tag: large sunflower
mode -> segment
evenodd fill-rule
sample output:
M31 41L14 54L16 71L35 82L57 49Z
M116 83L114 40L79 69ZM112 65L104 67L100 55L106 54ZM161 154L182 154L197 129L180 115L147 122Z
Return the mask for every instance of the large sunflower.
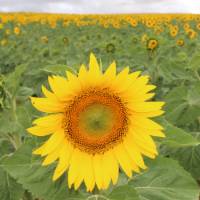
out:
M147 101L154 96L154 93L150 93L156 86L148 84L149 76L139 76L140 72L129 73L128 66L116 75L116 64L114 61L103 74L94 55L90 54L89 69L82 65L77 75L73 74L68 71L66 72L67 78L59 76L50 76L48 79L51 91L42 86L42 90L45 97L40 98L36 97L31 98L32 104L39 110L49 114L33 121L34 126L27 130L35 136L45 136L50 135L49 139L40 147L34 151L34 154L38 154L44 157L43 165L48 165L57 160L59 160L53 176L53 180L58 179L62 174L68 170L68 184L71 189L73 184L75 189L78 189L82 182L84 182L88 191L92 191L96 185L98 189L107 189L112 179L113 184L117 183L120 168L124 171L127 176L131 177L133 172L140 172L140 169L146 169L143 159L143 155L153 158L158 154L152 136L164 137L162 126L154 122L150 118L161 115L164 111L160 110L164 103Z

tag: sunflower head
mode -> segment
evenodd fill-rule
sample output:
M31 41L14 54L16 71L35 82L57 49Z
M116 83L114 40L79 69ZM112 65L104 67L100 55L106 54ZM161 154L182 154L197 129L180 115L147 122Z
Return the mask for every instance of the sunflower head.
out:
M196 26L197 29L200 30L200 24L199 22Z
M49 40L47 36L42 36L40 39L42 43L48 43Z
M190 39L194 39L197 35L197 31L196 33L193 29L188 29L187 32L187 34Z
M177 45L180 46L184 46L184 40L182 39L178 39L176 42Z
M19 35L21 31L19 27L15 27L14 30L15 35Z
M0 23L0 30L4 28L4 27L3 23Z
M174 28L170 29L170 34L172 37L176 37L178 33L179 32L175 29Z
M151 39L147 41L147 47L149 50L153 50L158 47L158 41L155 39Z
M8 41L7 39L4 39L0 41L1 46L3 46L7 45Z
M82 182L86 184L87 191L92 191L95 186L99 189L107 189L111 182L116 185L120 168L129 178L134 173L139 173L141 169L147 169L142 156L153 158L158 154L152 136L164 137L163 131L163 127L156 123L151 118L163 114L162 110L163 102L155 102L149 101L155 94L151 92L156 86L148 84L149 76L140 76L140 72L129 72L129 68L127 67L117 74L116 71L116 64L114 61L103 73L94 55L91 54L88 68L82 64L77 75L67 71L66 77L56 76L50 76L48 79L51 91L42 85L42 91L45 97L31 97L32 105L39 110L48 114L33 121L33 126L27 130L32 134L38 136L44 136L49 135L49 139L40 147L33 152L44 157L43 165L49 165L58 159L58 163L53 176L53 180L58 179L63 173L68 172L68 186L78 189Z

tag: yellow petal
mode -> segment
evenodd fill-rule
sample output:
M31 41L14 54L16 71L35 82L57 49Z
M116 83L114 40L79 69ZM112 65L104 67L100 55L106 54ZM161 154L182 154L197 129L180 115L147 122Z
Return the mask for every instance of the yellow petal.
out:
M155 89L157 87L154 85L145 85L145 87L138 92L138 95L145 94Z
M104 156L105 161L107 164L107 168L110 169L111 178L114 185L115 184L116 184L118 179L119 173L119 166L117 161L114 155L113 151L109 151L105 153L105 158Z
M33 152L35 154L39 154L43 156L48 154L52 152L59 144L60 146L60 144L64 138L65 137L64 130L60 129L50 136L50 138L40 147Z
M77 76L68 71L66 71L67 76L69 81L68 86L71 91L73 91L73 93L78 93L81 89L81 82Z
M127 154L124 148L120 143L118 146L117 144L117 146L113 148L113 153L114 151L115 156L117 159L121 167L128 177L132 177L132 168L130 162L130 158Z
M127 68L124 68L121 72L117 74L116 78L113 83L115 87L116 86L120 86L123 82L124 81L127 79L129 71L129 67L125 67Z
M77 81L77 76L70 72L71 71L66 71L66 75L69 81Z
M94 172L92 161L92 155L90 155L86 153L83 154L82 162L82 166L84 169L84 181L87 188L87 191L92 191L95 185L95 181Z
M124 140L124 144L125 148L127 151L132 160L141 168L144 169L146 169L146 165L145 165L141 154L139 150L135 144L133 140L134 139L130 133L129 132Z
M140 102L136 103L129 104L130 108L131 109L136 112L146 112L157 111L161 109L162 109L162 108L165 103L163 102L141 102L139 103Z
M54 131L55 133L55 129L53 128L52 130L52 127L48 127L34 126L35 127L31 127L27 129L27 131L34 135L39 136L44 136L52 134Z
M31 101L34 107L38 109L40 111L48 113L63 112L64 110L65 104L62 103L58 101L54 101L48 98L41 98L35 97L31 97Z
M134 130L135 125L137 127L146 127L150 130L163 130L164 128L160 125L152 120L147 118L137 116L138 115L132 116L130 119L131 126L132 126Z
M89 66L89 72L93 74L99 74L100 72L100 70L99 65L95 56L92 52L90 55Z
M151 138L149 138L151 137L147 135L145 136L140 134L142 133L136 132L136 130L132 130L131 132L133 137L133 141L136 143L140 150L142 149L144 150L153 156L154 155L158 155L157 149L155 144Z
M57 113L59 114L53 114L38 118L33 121L33 124L35 124L42 127L51 127L52 129L55 128L61 127L63 118L65 116L61 113Z
M72 180L71 182L74 183L74 189L77 190L80 186L83 181L85 173L85 168L87 168L82 166L82 164L80 168L80 163L78 164L79 168L78 171L75 172L76 174L75 180ZM76 154L78 160L79 158L79 162L83 159L82 152L81 152L77 149L75 150L80 152L77 152ZM71 183L69 183L70 181L68 179L68 182L69 186Z
M136 130L139 132L141 132L145 135L153 136L160 137L165 137L165 134L161 131L163 130L152 130L147 128L149 127L136 127Z
M70 189L73 183L74 184L76 179L78 176L80 172L80 162L82 159L80 155L81 155L81 153L77 148L75 149L74 149L70 163L68 174L68 185ZM78 183L80 183L83 181L81 180L82 181L78 180L81 181ZM82 178L83 180L83 177Z
M47 155L42 164L44 166L48 165L52 163L58 159L60 154L60 152L65 143L64 141L62 142L61 143L61 144L56 147L55 150Z
M103 180L102 165L102 157L100 155L96 154L93 156L93 165L94 169L95 181L99 190L102 189L103 185Z
M135 94L130 91L126 92L125 92L122 94L121 95L125 100L126 102L130 102L131 104L144 102L150 99L154 96L155 96L155 93L149 93Z
M86 76L87 75L87 71L85 65L82 64L79 70L78 77L80 78L81 77L82 78Z
M102 79L102 74L100 68L96 59L94 55L94 54L91 53L90 56L89 66L88 77L87 75L88 80L87 81L88 85L95 87L93 86L97 86L101 85Z
M69 100L71 95L74 92L70 90L69 84L67 80L64 77L58 76L49 77L51 76L48 77L49 84L52 90L58 98L61 101L65 101Z
M70 143L66 141L65 145L63 147L60 152L58 165L57 166L54 172L53 179L53 181L57 180L68 168L69 166L71 157L73 153L74 148L73 147Z
M133 94L131 95L135 95L139 93L140 95L141 91L146 90L144 89L148 86L145 84L147 84L149 80L149 76L145 75L146 76L141 76L134 81L133 82L131 86L130 85L131 89L129 92Z
M115 62L111 63L105 72L103 76L104 81L107 82L108 80L109 83L113 81L115 79L116 75L116 62L114 61Z
M53 101L58 101L58 99L55 94L49 91L49 89L48 91L46 87L42 85L42 91L45 96L46 97L52 100Z
M88 71L87 71L85 66L83 65L81 65L78 76L78 79L83 90L85 87L88 87Z
M133 83L137 78L141 72L139 71L135 72L134 72L130 74L127 74L126 77L125 75L123 79L119 80L118 91L119 92L127 92L131 90L131 86ZM120 83L124 82L123 83L123 84Z
M151 130L153 131L149 132L149 135L159 137L166 137L164 133L162 131L158 130Z
M165 112L161 110L156 110L158 111L143 112L138 112L136 114L136 112L132 114L139 116L140 117L146 117L144 118L150 117L148 118L159 116L163 114Z

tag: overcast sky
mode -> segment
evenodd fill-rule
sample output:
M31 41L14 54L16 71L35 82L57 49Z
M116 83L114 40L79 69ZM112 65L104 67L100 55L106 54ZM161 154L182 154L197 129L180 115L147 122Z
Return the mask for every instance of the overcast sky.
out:
M200 13L200 0L0 0L0 12L13 12L17 11L36 12L61 13L121 13Z

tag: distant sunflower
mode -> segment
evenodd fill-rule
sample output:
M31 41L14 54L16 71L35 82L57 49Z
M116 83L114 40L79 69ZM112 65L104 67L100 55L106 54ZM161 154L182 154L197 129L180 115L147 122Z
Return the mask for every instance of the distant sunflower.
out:
M14 30L15 35L19 35L21 31L19 27L15 27Z
M180 46L184 46L184 40L182 39L178 39L176 42L177 45Z
M158 47L158 41L155 39L151 39L147 41L147 47L149 50L153 50Z
M119 166L125 172L128 177L131 177L133 172L139 173L141 169L146 169L143 159L143 155L153 159L158 155L152 136L164 137L163 131L163 127L150 119L163 113L161 109L164 103L148 101L155 93L148 93L153 90L156 86L148 84L149 76L139 76L140 72L129 73L128 66L116 75L116 63L114 61L103 74L94 55L90 54L89 69L82 65L77 76L68 71L66 72L67 78L59 76L53 76L48 79L52 92L41 86L45 97L32 97L31 100L34 107L43 112L49 113L49 115L39 118L33 121L34 126L27 130L32 134L38 136L45 136L50 135L49 139L40 147L33 152L45 157L42 165L48 165L58 159L58 163L53 176L53 180L58 179L62 174L68 170L68 185L70 189L73 184L75 189L78 189L82 182L84 182L88 191L92 191L96 185L99 190L108 188L111 181L116 185L119 173Z

